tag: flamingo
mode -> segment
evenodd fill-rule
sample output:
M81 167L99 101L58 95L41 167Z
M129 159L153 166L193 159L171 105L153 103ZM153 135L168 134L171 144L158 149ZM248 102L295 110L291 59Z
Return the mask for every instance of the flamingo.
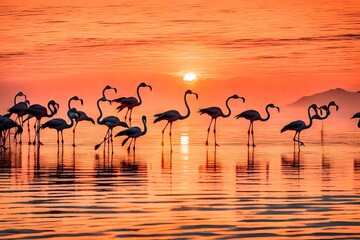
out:
M114 102L120 103L121 105L117 107L118 112L119 112L125 108L127 108L127 111L125 115L125 123L126 121L129 110L130 112L129 119L129 123L131 127L131 121L132 111L134 107L139 106L142 104L142 100L139 92L141 87L149 87L150 91L152 91L152 87L144 82L143 82L139 84L137 88L137 95L139 99L139 100L134 97L122 97L117 99L111 100Z
M36 138L38 141L38 143L42 144L40 140L40 132L36 130L40 128L41 120L44 117L51 117L57 113L59 106L60 105L53 100L50 100L47 106L50 112L50 113L47 112L47 108L41 105L37 104L31 105L27 110L26 108L25 112L30 115L24 121L24 122L29 120L30 118L35 117L36 119L34 126L34 129L36 133L35 136L33 143L35 146Z
M65 120L61 118L55 118L48 121L43 124L38 128L37 133L39 133L40 129L50 128L51 129L56 129L57 131L57 142L59 145L59 133L61 133L61 139L62 144L64 143L63 132L64 129L70 128L74 125L74 121L73 119L78 117L76 109L70 109L69 111L68 109L67 116L68 116L70 120L70 124L67 123L66 120Z
M71 101L76 100L80 101L82 106L83 104L83 100L77 97L78 96L73 96L75 97L70 98L68 102L68 106L69 110L76 110L76 112L75 112L78 116L79 117L75 118L75 123L76 121L73 131L73 142L72 146L75 147L75 142L76 128L79 121L89 121L95 124L94 120L92 118L88 117L86 113L82 111L79 111L74 108L71 108Z
M325 110L325 115L323 116L319 116L321 115L316 114L314 119L320 120L323 120L329 117L331 113L330 111L330 107L333 106L337 109L335 110L338 111L339 107L335 102L336 101L331 101L328 105L324 105L320 107L319 108L321 112L321 109ZM322 121L322 125L321 136L323 139L323 121Z
M286 125L281 129L281 133L286 132L284 131L291 130L296 131L294 137L293 136L294 146L295 148L295 142L298 142L300 145L305 146L303 142L301 141L300 140L300 135L301 131L307 129L311 127L313 122L313 119L318 118L317 114L315 113L312 117L310 111L312 109L314 109L316 111L318 107L317 106L316 104L313 104L308 107L308 113L309 121L310 121L308 125L306 125L304 121L300 120L294 121ZM298 137L296 140L296 135L298 135Z
M162 113L156 114L153 116L157 118L154 121L154 123L156 123L160 121L165 120L167 121L167 123L163 129L162 132L162 145L164 145L164 132L169 123L170 123L170 130L169 135L171 138L172 132L172 123L175 121L179 120L183 120L189 117L190 115L190 109L187 102L186 96L189 94L193 94L197 97L195 98L198 99L198 95L197 93L193 93L191 90L187 90L184 95L184 100L187 110L188 111L186 115L182 116L177 110L170 110Z
M219 107L211 107L200 109L199 110L200 115L204 114L204 113L210 116L211 118L210 124L207 131L207 138L205 144L207 147L208 145L208 141L210 129L213 121L214 119L214 130L213 128L215 142L215 146L219 146L216 141L216 121L218 117L228 118L231 114L231 110L228 104L229 100L232 99L239 99L239 98L243 100L243 104L245 102L245 98L243 97L239 97L239 96L235 94L227 98L226 102L226 106L228 110L228 114L225 115Z
M114 152L113 149L113 143L112 132L113 128L117 126L121 126L127 128L128 128L128 126L125 122L121 122L116 116L110 116L106 117L101 120L100 120L102 117L102 111L100 107L100 102L103 101L101 102L109 101L110 105L111 103L112 102L104 97L103 97L99 99L98 98L97 105L98 108L100 116L97 118L97 123L100 125L106 125L108 128L107 132L105 135L104 140L95 146L95 150L97 150L101 145L101 144L110 139L112 147L112 153Z
M354 114L352 118L351 119L359 118L359 121L357 126L358 126L359 129L360 127L360 112L359 112L355 114Z
M16 127L17 129L16 133L15 131L14 139L16 139L17 135L22 133L23 132L23 128L17 123L13 120L7 117L1 116L0 117L0 134L2 138L3 142L3 148L6 149L5 147L6 139L7 132L11 130L9 129Z
M30 104L29 100L24 100L26 101L16 103L14 106L8 109L9 115L10 117L12 114L16 114L17 116L15 120L16 123L18 120L18 124L22 126L23 128L23 121L24 123L23 116L27 114L25 111L26 110L27 110L30 105ZM29 143L30 141L30 134L29 121L28 123L28 127L29 139ZM21 135L23 134L20 134L20 139L19 143L21 144L22 143L22 139ZM16 101L15 99L14 101Z
M265 109L266 109L267 116L268 117L264 118L261 117L259 112L255 110L247 110L235 116L236 119L243 118L244 118L250 121L249 127L247 132L248 136L248 141L247 145L250 146L250 132L252 136L252 146L254 147L256 146L254 142L254 132L253 127L254 121L258 121L258 120L262 121L266 121L270 119L270 115L269 108L274 108L278 109L278 112L280 112L280 108L271 103L267 105Z
M146 121L146 116L144 116L143 115L142 120L144 126L144 130L142 132L141 129L138 127L131 127L127 129L121 131L116 134L115 137L122 136L126 136L128 137L124 139L122 143L122 145L123 147L130 138L131 138L130 144L129 145L127 149L128 152L130 152L130 148L133 140L134 140L133 150L135 151L136 139L146 134L147 130Z

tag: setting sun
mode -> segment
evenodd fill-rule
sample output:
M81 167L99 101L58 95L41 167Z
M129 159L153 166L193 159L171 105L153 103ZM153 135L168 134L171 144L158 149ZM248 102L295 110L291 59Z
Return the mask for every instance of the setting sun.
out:
M183 78L184 81L193 81L197 79L197 75L194 73L188 72L190 73L186 73Z

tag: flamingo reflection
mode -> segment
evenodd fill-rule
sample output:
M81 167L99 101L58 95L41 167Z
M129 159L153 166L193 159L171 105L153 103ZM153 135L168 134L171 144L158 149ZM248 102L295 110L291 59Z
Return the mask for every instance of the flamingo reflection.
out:
M169 156L166 160L165 156L164 149L162 149L161 156L161 166L162 170L170 170L171 172L172 168L172 158L173 152L171 151L169 152Z

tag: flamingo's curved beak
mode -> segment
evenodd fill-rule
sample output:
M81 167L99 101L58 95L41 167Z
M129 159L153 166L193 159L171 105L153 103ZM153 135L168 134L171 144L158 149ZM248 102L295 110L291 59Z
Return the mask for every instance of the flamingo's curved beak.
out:
M198 98L198 94L197 93L193 93L196 97L196 101Z
M83 99L79 99L81 103L82 106L83 104Z
M152 92L152 86L148 85L146 86L149 87L149 88Z
M24 93L24 95L23 95L26 101L27 97Z
M241 97L239 98L243 100L243 103L245 103L245 98L243 97Z
M113 88L115 92L116 93L117 93L117 89L115 88Z
M274 107L277 108L279 114L280 111L280 108L278 107Z
M336 111L340 110L339 109L339 106L336 104L335 103Z

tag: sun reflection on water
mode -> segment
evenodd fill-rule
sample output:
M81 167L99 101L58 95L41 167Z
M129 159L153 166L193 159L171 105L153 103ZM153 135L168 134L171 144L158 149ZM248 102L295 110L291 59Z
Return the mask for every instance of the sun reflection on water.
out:
M184 134L181 135L180 139L181 149L181 153L183 154L182 158L185 160L188 160L189 146L189 136Z

